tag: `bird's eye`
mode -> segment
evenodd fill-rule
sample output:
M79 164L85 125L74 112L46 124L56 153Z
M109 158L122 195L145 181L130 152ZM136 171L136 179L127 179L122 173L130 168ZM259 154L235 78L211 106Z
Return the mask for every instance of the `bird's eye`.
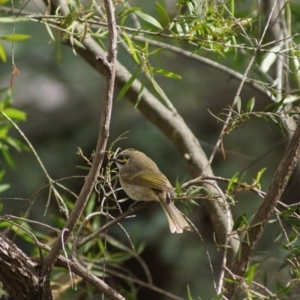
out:
M128 161L128 156L124 155L120 155L122 156L119 156L117 160L118 162L119 163L123 165L124 164Z

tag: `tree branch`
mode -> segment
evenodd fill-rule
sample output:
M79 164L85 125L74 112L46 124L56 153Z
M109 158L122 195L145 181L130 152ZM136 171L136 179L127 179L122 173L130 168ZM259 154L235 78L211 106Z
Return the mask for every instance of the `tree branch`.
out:
M78 221L92 192L100 170L104 156L108 138L113 98L115 75L115 66L117 51L117 45L115 23L114 9L111 0L104 0L109 26L109 49L107 57L104 54L101 59L105 61L105 87L101 115L100 125L97 145L91 168L73 209L60 236L56 241L52 249L46 258L43 267L43 273L45 277L49 276L55 262L62 249L62 243L65 243Z
M251 223L248 233L248 239L249 243L244 242L241 246L240 255L234 260L229 269L231 271L226 273L226 278L236 279L235 276L239 277L239 276L243 277L250 259L250 257L258 242L266 226L267 222L282 194L295 167L296 167L300 153L300 123L298 126L286 150L275 174L265 198L258 210ZM226 282L224 287L227 299L232 299L239 285Z
M28 299L29 294L31 299L48 300L52 299L52 297L49 280L42 281L35 263L11 241L5 236L0 233L0 280L3 284L6 291L13 299L24 300Z

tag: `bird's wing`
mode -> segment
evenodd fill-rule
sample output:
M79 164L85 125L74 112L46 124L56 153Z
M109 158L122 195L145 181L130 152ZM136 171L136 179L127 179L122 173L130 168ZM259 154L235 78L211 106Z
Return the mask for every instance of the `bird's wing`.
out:
M143 171L137 174L131 178L132 180L132 184L136 184L137 185L146 187L151 188L162 191L168 191L172 189L171 185L168 180L161 172L149 171L143 170Z

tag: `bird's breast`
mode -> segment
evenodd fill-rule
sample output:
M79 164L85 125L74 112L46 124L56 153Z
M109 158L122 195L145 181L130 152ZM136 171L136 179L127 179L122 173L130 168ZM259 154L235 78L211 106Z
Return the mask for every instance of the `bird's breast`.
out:
M150 188L137 185L128 184L128 183L121 182L121 184L124 190L129 197L134 200L139 201L159 201L160 198L159 197L162 192L156 191Z

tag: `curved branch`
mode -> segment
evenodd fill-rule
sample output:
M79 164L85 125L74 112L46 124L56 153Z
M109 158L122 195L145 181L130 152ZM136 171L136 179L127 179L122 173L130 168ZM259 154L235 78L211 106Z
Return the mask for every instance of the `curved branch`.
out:
M268 191L263 202L259 208L251 223L248 233L248 243L243 243L241 247L240 254L231 265L226 274L227 278L231 278L235 279L243 276L246 270L246 268L250 260L250 257L258 242L264 230L268 220L281 196L293 171L297 164L300 153L300 123L298 126L286 150L275 174ZM238 287L238 285L226 282L225 286L226 296L228 299L232 299Z

